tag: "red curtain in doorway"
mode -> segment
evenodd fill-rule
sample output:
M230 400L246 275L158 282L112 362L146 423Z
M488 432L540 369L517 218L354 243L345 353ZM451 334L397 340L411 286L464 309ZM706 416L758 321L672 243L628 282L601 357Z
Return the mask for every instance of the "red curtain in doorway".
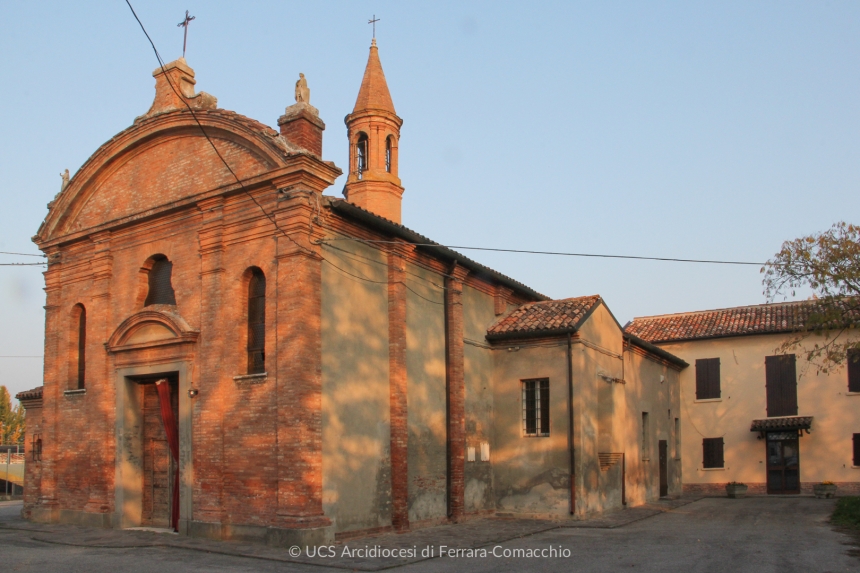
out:
M174 462L173 488L171 514L170 524L174 531L178 531L179 507L179 460L178 427L171 404L170 385L167 379L156 380L156 387L158 393L161 417L166 435L171 456Z

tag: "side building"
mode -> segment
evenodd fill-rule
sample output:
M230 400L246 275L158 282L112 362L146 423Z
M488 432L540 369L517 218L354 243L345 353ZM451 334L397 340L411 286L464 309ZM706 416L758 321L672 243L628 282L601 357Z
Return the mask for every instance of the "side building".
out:
M752 493L787 494L810 493L814 484L829 480L837 484L839 493L860 493L860 355L851 352L843 366L824 374L806 360L803 349L833 338L837 331L807 336L794 351L784 345L802 332L817 303L811 300L636 318L626 326L626 332L645 339L696 366L681 373L682 457L685 492L723 493L726 482L745 482ZM853 327L841 332L842 340L857 340L860 335Z

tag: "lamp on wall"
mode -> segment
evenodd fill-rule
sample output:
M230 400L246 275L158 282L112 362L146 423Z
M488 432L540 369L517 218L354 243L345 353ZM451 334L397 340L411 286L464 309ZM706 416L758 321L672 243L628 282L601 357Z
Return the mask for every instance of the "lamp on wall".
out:
M199 394L199 390L197 389L189 389L188 391L188 395L190 398L194 398L195 397Z

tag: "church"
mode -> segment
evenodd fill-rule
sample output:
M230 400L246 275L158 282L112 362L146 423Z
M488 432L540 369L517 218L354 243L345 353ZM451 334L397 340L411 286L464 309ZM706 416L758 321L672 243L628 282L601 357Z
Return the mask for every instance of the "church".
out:
M354 108L345 118L349 159L342 198L326 192L344 172L321 155L325 124L312 104L304 75L296 83L295 100L277 120L278 130L218 106L216 98L196 89L195 73L183 58L155 69L155 96L151 108L94 152L56 197L34 241L47 257L44 386L18 395L27 410L27 456L24 516L35 521L118 528L141 526L173 528L181 534L283 545L321 543L371 533L399 531L490 515L574 519L681 494L679 378L687 362L622 329L600 295L553 300L402 225L403 183L398 174L402 120L396 113L374 39Z

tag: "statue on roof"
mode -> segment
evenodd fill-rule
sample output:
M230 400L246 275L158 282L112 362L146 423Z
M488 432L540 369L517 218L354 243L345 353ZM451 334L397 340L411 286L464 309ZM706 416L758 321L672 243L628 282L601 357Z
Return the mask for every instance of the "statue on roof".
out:
M61 193L68 186L70 178L70 174L68 169L65 169L60 175L62 179L61 188Z
M307 82L303 73L300 73L300 79L296 82L295 89L295 98L297 103L305 103L309 104L310 96L310 91L308 87Z

